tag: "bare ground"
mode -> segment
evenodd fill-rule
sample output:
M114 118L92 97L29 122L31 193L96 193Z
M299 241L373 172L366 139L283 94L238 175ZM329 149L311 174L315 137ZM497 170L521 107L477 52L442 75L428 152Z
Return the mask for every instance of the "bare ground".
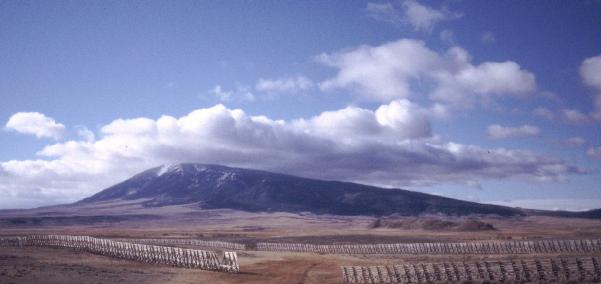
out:
M145 264L130 261L114 259L71 250L36 248L0 248L0 283L7 283L336 283L340 281L338 262L335 257L322 257L314 255L275 255L268 253L241 259L242 272L238 274L232 274Z
M230 210L219 210L195 211L184 207L174 208L163 208L158 211L141 212L150 215L161 215L159 219L134 217L130 220L123 211L106 208L106 212L88 211L95 216L101 214L120 214L120 220L94 217L90 223L84 218L56 223L50 219L42 219L49 224L10 223L11 218L52 217L76 213L72 212L29 212L27 216L17 212L2 215L6 223L0 224L0 235L49 234L75 234L102 237L174 237L230 240L251 243L259 241L301 242L314 243L377 243L503 239L576 238L599 238L601 234L601 220L571 219L548 217L527 217L511 218L479 217L482 221L493 224L496 230L476 232L387 228L370 229L369 225L376 218L368 217L349 217L280 213L248 213ZM0 248L0 283L237 283L341 283L340 265L370 265L399 263L407 261L436 262L461 259L508 258L508 255L478 256L459 255L451 256L347 256L247 251L238 252L241 269L240 274L231 274L140 263L116 259L68 249L26 248ZM459 218L437 217L455 221ZM531 255L521 255L516 257L536 257Z

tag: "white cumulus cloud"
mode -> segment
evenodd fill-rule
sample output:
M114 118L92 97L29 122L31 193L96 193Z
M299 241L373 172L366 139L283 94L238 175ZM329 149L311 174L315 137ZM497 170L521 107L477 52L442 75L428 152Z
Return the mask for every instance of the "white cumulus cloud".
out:
M593 88L596 93L593 99L593 106L594 108L590 115L591 118L598 121L601 121L601 54L593 57L588 58L583 61L580 67L580 74L584 83L589 86Z
M397 100L372 110L356 107L350 107L322 113L313 117L288 120L276 120L263 116L251 116L240 109L230 109L222 105L195 110L181 117L163 115L157 119L145 118L117 119L103 126L95 140L88 139L74 140L48 145L38 152L39 159L0 161L0 195L20 200L31 195L46 197L40 203L67 202L85 197L141 171L158 165L179 162L201 162L262 169L309 177L360 182L371 184L403 187L495 179L522 179L546 181L565 180L569 175L586 173L583 169L568 164L560 159L525 151L501 149L490 149L445 141L432 134L425 110L406 100Z
M409 97L415 93L427 93L431 99L448 104L465 107L479 101L491 100L496 96L505 96L524 97L536 90L536 82L534 74L521 68L518 64L512 61L496 62L484 62L477 65L472 64L471 57L467 51L459 47L452 47L445 54L440 54L430 49L421 41L409 39L402 39L377 46L361 46L354 49L328 54L324 53L317 57L319 62L338 69L336 76L320 83L320 89L325 90L340 88L351 89L369 99L385 102L395 99Z
M77 133L77 135L82 139L89 142L93 142L95 140L95 136L94 132L88 129L87 127L83 126L78 126L76 127Z
M382 105L374 111L356 107L349 107L335 111L327 111L309 119L297 119L291 124L296 128L302 130L302 132L331 140L339 140L344 143L355 144L365 143L366 140L379 141L389 141L422 138L431 136L431 130L429 121L427 117L428 110L423 109L405 99L393 101L387 105Z
M420 4L418 1L412 0L408 0L403 2L403 7L405 10L405 14L408 21L416 30L428 31L432 29L434 25L441 21L451 18L451 16L446 14L442 11L434 9L425 5Z
M422 77L429 71L437 68L440 58L435 52L427 48L423 42L415 40L402 39L397 41L388 43L375 47L364 45L349 51L344 51L331 54L322 54L318 57L319 61L327 65L338 69L338 75L321 83L320 87L325 90L337 88L350 88L367 97L382 101L389 101L393 99L409 97L411 93L410 80Z
M589 85L599 91L601 91L601 55L588 58L583 61L580 67L580 74L585 84Z
M12 115L7 122L5 126L6 130L12 130L20 133L33 135L39 138L47 138L60 139L63 135L65 131L65 125L58 123L52 118L48 117L41 113L37 112L19 112Z

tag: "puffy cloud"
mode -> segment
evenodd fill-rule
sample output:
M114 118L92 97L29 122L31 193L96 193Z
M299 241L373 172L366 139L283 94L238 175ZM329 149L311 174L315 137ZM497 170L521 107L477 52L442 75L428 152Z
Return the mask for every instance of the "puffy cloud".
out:
M41 113L37 112L18 112L11 116L5 126L6 129L15 131L21 133L34 135L38 138L47 138L60 139L63 135L65 131L65 125L58 123L52 118L48 117Z
M442 21L455 19L461 16L460 14L451 12L445 9L438 10L413 0L406 0L401 2L399 6L394 5L391 3L368 3L366 9L367 15L377 20L393 24L408 25L413 27L417 31L431 32L436 24Z
M76 127L77 133L77 135L82 139L89 142L93 142L95 140L95 136L94 132L93 132L86 127L84 126L78 126Z
M397 100L399 101L394 101L387 105L383 105L378 108L375 113L376 117L376 121L380 124L392 128L394 133L405 133L404 137L411 138L422 137L429 136L430 132L429 124L422 112L420 115L420 110L414 105L407 100Z
M397 41L388 43L375 47L364 45L352 50L331 54L322 54L317 58L320 62L338 69L338 74L333 78L320 83L320 87L325 90L337 88L351 88L368 97L387 102L393 99L409 97L411 93L410 86L410 79L417 79L423 76L428 71L436 68L439 60L438 55L426 47L422 41L402 39Z
M518 127L507 127L496 124L488 126L487 131L488 136L493 139L519 138L524 137L529 137L538 136L540 133L540 129L537 127L529 125L525 125Z
M275 79L259 79L255 87L256 90L271 93L293 93L309 89L313 87L313 82L309 79L303 76L298 76L296 77L283 78Z
M395 99L408 97L415 93L430 89L430 97L436 101L457 105L468 106L478 99L491 100L491 96L501 96L508 95L522 97L536 90L536 82L534 74L522 69L517 63L511 61L499 62L484 62L478 65L472 65L470 53L459 47L452 47L444 54L439 54L425 46L422 41L407 39L402 39L397 41L386 43L379 46L361 46L354 49L330 54L321 54L317 60L327 65L338 69L336 76L321 83L320 88L327 90L338 88L349 88L359 93L365 97L385 102Z
M478 65L471 64L471 56L463 49L459 47L453 47L441 58L441 62L437 70L432 70L429 75L437 86L431 95L434 100L451 104L458 105L469 106L480 99L485 102L492 99L492 96L506 96L523 97L533 92L536 88L536 82L534 74L523 69L516 63L512 61L498 62L484 62Z
M582 78L584 83L594 88L599 91L601 91L601 55L588 58L583 61L580 67L580 74Z
M505 179L564 180L568 175L584 173L582 169L567 164L562 160L530 152L502 149L489 149L443 141L431 134L424 110L406 100L397 100L373 110L353 107L323 113L310 118L285 121L271 119L264 116L250 116L240 109L229 109L222 105L195 110L180 118L164 115L157 119L141 118L115 120L102 127L96 140L76 140L48 145L38 152L39 160L13 160L0 163L0 192L13 197L17 194L45 196L53 202L66 202L82 198L145 169L162 164L180 162L203 162L262 169L310 177L362 182L371 184L402 187L454 182L461 183L486 179Z
M408 0L403 2L403 7L405 10L405 15L409 23L413 26L415 30L428 31L432 30L435 24L439 22L453 17L446 14L439 10L434 9L425 5L423 5L418 2L414 0Z
M580 73L585 84L586 84L594 88L597 93L594 98L594 109L590 115L593 120L601 121L601 55L600 55L585 59L581 65L580 69Z
M599 147L593 147L588 149L587 151L587 155L593 158L600 159L601 159L601 146L597 146Z
M508 61L506 62L486 62L476 66L472 66L466 65L457 75L457 81L461 84L468 88L472 88L478 93L514 93L518 94L534 91L535 82L534 75L528 72L521 70L520 66L514 62Z
M295 120L292 124L295 128L302 130L302 132L331 140L339 140L348 144L354 144L365 143L365 140L383 141L384 140L389 141L422 138L431 136L431 130L427 115L428 110L423 109L407 100L401 100L393 101L389 104L380 106L376 111L354 107L349 107L335 111L327 111L308 120L302 119Z

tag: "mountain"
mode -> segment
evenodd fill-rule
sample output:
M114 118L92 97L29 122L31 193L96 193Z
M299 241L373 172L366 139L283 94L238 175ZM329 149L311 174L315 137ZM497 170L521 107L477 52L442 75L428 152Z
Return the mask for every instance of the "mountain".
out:
M105 201L142 199L145 206L152 207L169 205L197 203L201 208L211 209L224 208L249 211L282 212L309 212L320 214L384 216L394 214L405 216L415 216L426 214L464 215L475 214L492 214L504 216L523 215L523 210L508 207L470 202L399 189L382 188L346 182L317 180L263 171L228 167L216 165L194 164L187 163L153 168L136 175L129 179L106 189L75 204L86 204Z
M547 216L556 217L573 218L596 219L601 219L601 209L591 209L593 210L575 212L569 211L560 211L562 210L557 211L539 210L526 209L523 211L529 215L536 216Z

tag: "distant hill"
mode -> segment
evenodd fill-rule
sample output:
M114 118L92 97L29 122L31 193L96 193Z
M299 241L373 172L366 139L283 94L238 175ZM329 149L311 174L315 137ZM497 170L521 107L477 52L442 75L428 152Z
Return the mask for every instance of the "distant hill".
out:
M224 208L258 212L309 212L320 214L385 216L394 214L404 216L417 216L425 214L441 214L458 216L476 214L491 214L503 216L525 215L522 209L464 201L399 189L382 188L346 182L317 180L262 171L203 164L177 164L149 169L125 181L108 188L75 204L84 204L115 200L127 200L144 199L144 205L150 207L170 205L198 203L201 208L211 209Z
M562 217L569 218L576 218L597 219L601 219L601 209L596 209L585 211L576 212L568 211L556 211L538 210L526 209L523 211L529 215L540 216Z

